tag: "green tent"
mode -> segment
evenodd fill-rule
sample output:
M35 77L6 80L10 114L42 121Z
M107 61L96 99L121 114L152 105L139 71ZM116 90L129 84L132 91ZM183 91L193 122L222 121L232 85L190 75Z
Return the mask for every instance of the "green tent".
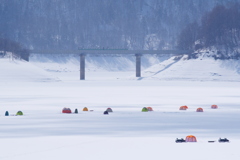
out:
M22 111L18 111L16 115L23 115L23 112Z
M142 110L142 112L148 112L148 110L145 106Z

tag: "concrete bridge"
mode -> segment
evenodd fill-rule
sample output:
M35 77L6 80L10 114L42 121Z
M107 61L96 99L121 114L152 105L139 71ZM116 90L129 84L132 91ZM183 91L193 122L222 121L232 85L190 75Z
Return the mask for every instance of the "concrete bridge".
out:
M188 50L137 50L117 49L106 49L102 48L104 49L81 49L73 51L53 51L43 50L39 51L35 50L30 51L30 54L78 54L80 57L80 80L85 80L85 59L86 55L94 54L97 55L120 55L118 54L125 55L135 55L136 59L136 77L141 77L141 56L148 54L157 55L167 54L176 55L189 54L193 52L194 51Z

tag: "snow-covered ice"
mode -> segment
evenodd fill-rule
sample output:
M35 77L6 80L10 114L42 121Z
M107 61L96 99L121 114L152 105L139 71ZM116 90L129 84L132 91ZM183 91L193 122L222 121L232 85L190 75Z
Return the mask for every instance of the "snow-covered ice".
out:
M79 81L79 76L77 62L65 63L35 62L11 61L7 59L0 59L0 148L0 160L63 160L68 159L101 160L112 160L133 159L140 160L151 159L156 160L160 159L209 160L215 159L220 160L238 160L240 156L238 149L240 142L240 111L239 107L240 101L240 86L238 73L230 67L228 62L217 61L207 59L199 60L170 59L143 70L141 79L134 78L135 73L132 69L124 71L120 70L112 72L101 69L86 71L86 81ZM184 138L188 135L196 135L198 143L187 143L179 144L175 143L175 138ZM63 107L70 107L73 112L76 107L80 114L61 114ZM231 143L218 143L217 141L220 137L229 139ZM154 111L145 113L140 110L150 105ZM102 114L109 106L114 110L108 115ZM190 108L185 111L178 110L181 105L186 105ZM24 112L24 116L13 116L20 110ZM82 112L83 107L88 107L93 112ZM203 107L204 113L195 112L198 107ZM211 104L217 104L220 109L211 109ZM10 116L4 116L5 111L9 111ZM216 143L207 143L213 139ZM90 66L94 69L94 64L88 64ZM217 73L212 75L209 73Z

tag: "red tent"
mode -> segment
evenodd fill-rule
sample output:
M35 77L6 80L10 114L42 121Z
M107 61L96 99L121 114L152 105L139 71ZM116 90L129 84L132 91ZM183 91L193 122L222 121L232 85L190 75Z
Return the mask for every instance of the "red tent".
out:
M63 108L62 113L72 113L70 108Z
M203 112L203 109L201 108L197 108L196 112Z
M147 107L148 111L153 111L152 107Z
M187 110L188 108L186 105L184 106L182 106L178 109L181 110Z
M212 105L211 108L213 109L217 109L219 107L216 105Z

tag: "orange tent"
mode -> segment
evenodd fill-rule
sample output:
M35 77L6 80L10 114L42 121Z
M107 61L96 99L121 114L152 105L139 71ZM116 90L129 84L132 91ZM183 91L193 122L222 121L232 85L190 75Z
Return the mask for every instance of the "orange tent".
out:
M88 111L88 109L89 108L85 107L84 106L83 111Z
M185 141L188 142L197 142L197 140L195 136L191 135L190 135L186 137Z
M184 106L182 106L178 109L181 110L187 110L188 108L186 105Z
M216 105L212 105L211 108L213 109L217 109L219 107Z
M201 108L197 108L196 112L203 112L203 109Z
M148 111L153 111L152 107L147 107Z

